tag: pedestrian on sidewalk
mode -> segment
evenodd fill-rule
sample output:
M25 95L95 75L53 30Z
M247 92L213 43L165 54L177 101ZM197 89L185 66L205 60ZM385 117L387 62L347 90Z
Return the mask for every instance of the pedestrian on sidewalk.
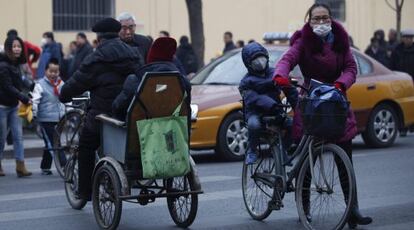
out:
M382 64L387 67L389 67L389 61L386 50L381 48L380 43L380 42L377 38L373 37L370 41L370 44L365 51L365 55L366 54Z
M135 16L130 13L126 12L124 12L119 15L117 19L121 24L121 29L119 33L119 35L120 39L129 45L133 47L137 47L139 50L139 52L142 57L142 63L139 63L140 65L144 65L150 48L152 43L146 36L138 34L136 34L136 20Z
M45 66L51 58L55 58L59 60L59 63L61 63L63 55L62 51L62 47L61 43L58 43L55 41L53 32L45 32L41 41L42 43L42 52L39 60L37 72L36 77L38 79L42 78L44 75Z
M55 130L55 127L65 112L64 105L59 100L59 94L64 82L59 78L60 71L58 59L53 58L46 64L45 75L36 85L33 94L33 116L40 126L42 131L45 148L43 152L43 156L40 167L42 171L42 175L52 175L51 169L52 161L54 155L52 149ZM66 164L65 157L63 156L59 158L62 159L61 165L63 166ZM63 154L65 153L60 151L59 154Z
M34 71L33 64L37 62L40 56L41 52L41 48L37 46L26 40L25 42L24 40L24 53L27 63L26 65L28 66L30 73L30 75L33 79ZM7 33L7 37L12 36L18 36L18 34L17 30L13 29L10 29Z
M90 44L85 33L81 32L79 32L76 37L76 51L72 61L70 63L66 80L70 78L76 71L80 66L82 62L87 56L93 52L93 48Z
M223 54L227 53L227 52L237 48L233 41L233 35L230 31L226 31L223 36L223 40L225 44L225 46L223 50Z
M186 73L191 74L191 73L195 73L197 72L199 68L198 64L197 57L192 46L189 42L189 38L186 36L182 36L180 39L180 44L177 49L176 56L177 59L181 62Z
M19 102L27 105L31 103L31 99L22 92L23 84L21 73L19 69L20 64L25 64L26 60L23 52L24 48L24 44L21 38L14 36L6 38L4 45L5 49L5 54L0 54L0 176L5 176L1 166L7 133L9 126L12 133L13 139L14 151L16 162L16 172L18 177L25 177L33 174L27 170L24 163L24 152L22 128L22 122L18 115Z

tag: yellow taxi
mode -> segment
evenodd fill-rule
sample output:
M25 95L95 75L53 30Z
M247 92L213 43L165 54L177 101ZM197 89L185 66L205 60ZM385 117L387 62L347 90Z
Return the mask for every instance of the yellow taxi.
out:
M243 64L241 56L241 48L227 53L206 66L192 78L192 126L191 149L215 149L215 153L225 160L239 160L243 159L247 144L247 129L243 125L241 110L241 97L237 87L247 71ZM407 73L393 72L371 58L357 50L352 51L358 66L357 81L348 92L348 97L356 114L358 129L367 145L374 147L387 147L392 145L401 129L414 125L414 87L412 78ZM270 60L270 66L274 66L289 46L283 45L270 45L265 47L269 50ZM292 72L291 76L300 77L302 76L297 66Z

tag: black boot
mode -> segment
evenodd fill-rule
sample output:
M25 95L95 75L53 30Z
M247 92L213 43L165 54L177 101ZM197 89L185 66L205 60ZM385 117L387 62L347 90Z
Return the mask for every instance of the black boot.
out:
M372 218L367 216L366 217L362 216L359 210L358 199L356 184L355 182L355 188L353 192L355 197L354 202L351 208L351 212L348 219L348 224L349 228L354 229L359 225L367 225L371 223L372 222ZM346 171L345 165L338 159L340 158L335 158L336 163L338 168L339 177L342 190L344 194L345 203L347 204L348 202L349 184L347 177L343 175ZM352 157L352 142L350 141L348 142L342 143L338 143L339 146L345 151L349 158L351 162L351 164L353 164Z
M356 225L370 225L368 224L372 223L372 218L368 216L362 216L362 215L359 210L359 208L357 194L356 189L355 192L355 201L353 207L352 206L350 215L348 219L348 225L350 229L354 229L358 226Z

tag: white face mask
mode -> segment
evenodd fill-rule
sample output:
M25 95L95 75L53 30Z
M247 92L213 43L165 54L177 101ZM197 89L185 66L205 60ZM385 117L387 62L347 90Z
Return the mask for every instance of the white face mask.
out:
M313 32L320 37L324 37L328 35L331 30L332 30L331 23L326 23L328 24L318 24L313 26Z
M263 56L260 56L258 57L253 60L252 59L251 66L254 71L261 72L266 69L268 60L267 59L267 58Z
M47 39L46 38L42 38L41 41L41 45L43 46L47 44Z

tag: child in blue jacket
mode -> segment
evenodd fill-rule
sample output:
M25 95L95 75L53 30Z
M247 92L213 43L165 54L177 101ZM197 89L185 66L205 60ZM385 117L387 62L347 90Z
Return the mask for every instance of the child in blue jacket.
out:
M246 75L241 81L239 87L244 103L244 109L248 130L249 145L246 156L246 164L252 164L256 162L257 158L256 151L259 144L260 130L263 128L260 117L265 116L276 116L282 112L282 108L277 105L281 104L280 97L281 89L284 92L290 105L294 108L296 107L298 94L296 89L293 87L284 87L282 88L276 85L272 79L274 70L273 68L269 68L269 56L268 52L264 47L257 43L253 42L243 48L242 53L242 59L248 71ZM291 139L290 134L292 123L291 119L281 117L281 123L288 131L285 139ZM285 147L289 146L288 141L284 139Z

